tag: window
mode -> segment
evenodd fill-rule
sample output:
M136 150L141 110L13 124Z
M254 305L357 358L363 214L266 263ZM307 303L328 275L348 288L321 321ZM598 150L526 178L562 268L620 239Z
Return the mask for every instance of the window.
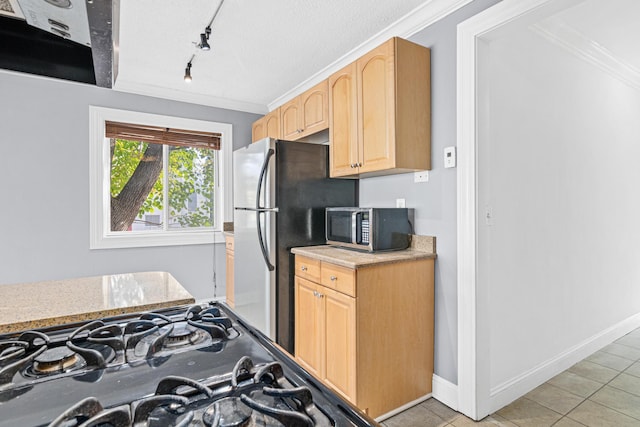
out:
M108 248L196 244L224 241L221 235L224 218L231 218L231 187L225 188L225 183L231 183L231 125L227 124L97 107L90 107L91 144L90 148L91 226L91 249Z

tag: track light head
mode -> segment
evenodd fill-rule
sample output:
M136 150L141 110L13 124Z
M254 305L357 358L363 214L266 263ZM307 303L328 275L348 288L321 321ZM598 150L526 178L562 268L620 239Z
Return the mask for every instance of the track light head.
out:
M201 39L200 46L199 44L200 49L206 51L210 50L210 46L208 42L208 39L209 37L207 33L201 33L200 35ZM208 31L210 34L210 29Z
M188 83L189 83L192 81L191 70L192 65L191 61L189 61L185 70L184 81Z

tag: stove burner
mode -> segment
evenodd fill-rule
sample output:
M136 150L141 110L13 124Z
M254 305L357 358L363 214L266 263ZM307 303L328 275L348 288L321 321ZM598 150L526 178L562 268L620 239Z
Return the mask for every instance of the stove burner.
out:
M164 343L165 347L171 348L186 345L193 344L197 342L199 338L197 332L184 326L179 326L173 328L167 337Z
M33 370L35 373L42 374L47 374L61 372L79 365L80 361L77 354L67 347L56 347L47 350L34 359Z
M250 425L251 417L253 411L243 403L241 399L237 397L226 397L215 402L206 409L203 415L203 421L206 426L219 427L245 427Z

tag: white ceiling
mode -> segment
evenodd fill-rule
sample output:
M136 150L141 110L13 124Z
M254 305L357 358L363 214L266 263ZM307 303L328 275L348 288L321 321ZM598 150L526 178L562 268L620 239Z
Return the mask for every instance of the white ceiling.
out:
M221 0L122 0L120 5L118 67L113 89L240 110L264 113L326 77L347 59L346 55L366 48L363 53L393 35L407 36L471 0L226 0L212 26L211 51L201 51L195 46ZM183 79L186 65L193 54L192 83L186 84Z

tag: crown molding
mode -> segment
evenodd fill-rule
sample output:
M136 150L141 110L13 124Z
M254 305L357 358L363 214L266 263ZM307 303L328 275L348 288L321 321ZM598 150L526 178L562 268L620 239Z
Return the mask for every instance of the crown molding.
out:
M268 112L265 105L213 96L205 94L186 92L168 88L128 81L119 76L113 86L113 90L166 99L231 110L260 114L264 114Z
M396 21L338 59L268 104L269 112L314 86L334 73L349 64L392 37L408 38L432 24L470 3L473 0L431 0L426 2Z
M595 66L604 72L637 90L640 90L640 70L636 68L630 63L607 48L579 31L557 16L553 16L531 26L532 30L547 40L564 49L574 56L583 60Z

